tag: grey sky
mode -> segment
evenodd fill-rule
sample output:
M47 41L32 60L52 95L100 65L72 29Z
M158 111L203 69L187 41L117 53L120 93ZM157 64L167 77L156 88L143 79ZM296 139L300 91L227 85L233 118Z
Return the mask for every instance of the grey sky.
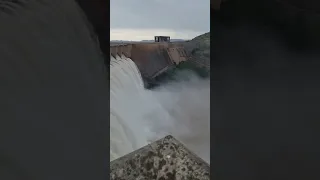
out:
M179 34L179 32L186 34L187 32L200 33L208 32L210 29L210 0L110 0L110 7L111 11L110 16L110 28L119 30L123 29L138 30L147 30L151 31L164 30L170 31Z

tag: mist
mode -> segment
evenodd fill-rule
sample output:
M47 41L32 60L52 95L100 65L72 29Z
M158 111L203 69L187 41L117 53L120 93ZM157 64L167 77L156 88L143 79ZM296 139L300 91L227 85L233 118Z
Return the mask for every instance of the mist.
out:
M160 86L151 90L144 88L144 84L140 73L136 65L131 59L123 57L117 57L116 59L112 58L110 65L110 155L111 160L116 159L170 134L182 142L189 149L209 163L210 151L210 85L209 80L204 80L199 78L192 71L183 71L176 73L172 81L168 81Z
M171 122L166 123L166 121L154 122L153 129L156 133L158 138L165 135L165 133L170 134L183 143L188 148L207 162L210 163L210 80L201 78L192 71L183 70L178 72L175 76L174 81L170 81L152 90L153 95L165 110L172 118Z

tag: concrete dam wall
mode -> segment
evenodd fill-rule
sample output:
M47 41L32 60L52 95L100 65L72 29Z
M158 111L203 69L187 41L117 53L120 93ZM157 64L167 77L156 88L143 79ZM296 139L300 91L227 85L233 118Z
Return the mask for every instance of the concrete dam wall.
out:
M153 79L158 76L165 72L171 67L175 66L185 61L191 60L195 62L197 66L202 66L209 67L208 65L200 63L193 58L190 54L185 51L184 45L179 43L161 42L155 42L153 43L143 43L116 45L110 45L110 56L116 58L117 55L121 57L123 55L131 59L135 62L139 69L143 78L148 79Z

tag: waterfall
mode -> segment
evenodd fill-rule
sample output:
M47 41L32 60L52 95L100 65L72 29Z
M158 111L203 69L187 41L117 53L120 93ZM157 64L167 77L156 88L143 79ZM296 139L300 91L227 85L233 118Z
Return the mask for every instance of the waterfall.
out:
M180 140L189 148L205 160L209 162L210 143L209 116L210 118L209 102L210 96L209 81L192 77L182 82L177 82L161 86L161 87L151 91L144 88L144 84L140 72L136 65L131 59L124 56L115 58L111 56L110 67L110 161L118 158L144 146L151 142L170 134ZM189 73L182 75L185 77L191 74Z
M146 124L143 121L148 113L148 107L143 106L148 103L148 91L144 89L144 84L140 73L136 65L131 59L124 56L115 58L111 56L110 67L110 136L111 134L110 143L110 159L112 160L131 152L147 144L148 143L145 131L147 129L140 129L142 128L141 124Z
M110 67L110 130L110 160L113 160L136 149L140 146L144 146L147 142L145 137L137 138L140 134L133 132L129 126L135 123L128 121L133 121L134 117L130 116L132 109L126 107L130 107L130 104L122 103L120 102L125 102L125 98L131 98L127 95L131 94L139 96L143 90L143 82L140 74L134 63L130 59L123 57L119 57L115 58L111 56ZM126 101L129 103L131 101Z

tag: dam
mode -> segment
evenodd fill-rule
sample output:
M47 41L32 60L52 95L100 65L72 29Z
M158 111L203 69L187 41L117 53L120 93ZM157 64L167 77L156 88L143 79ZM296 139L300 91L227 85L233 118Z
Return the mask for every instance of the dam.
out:
M158 99L159 92L154 92L145 88L146 83L165 73L171 68L175 67L181 63L189 61L193 61L194 65L208 68L210 66L195 60L185 49L183 43L173 43L169 42L169 37L159 36L155 36L155 42L149 43L121 44L110 44L110 158L111 162L110 167L110 179L135 179L139 178L156 179L163 178L167 179L173 176L177 178L188 177L194 179L209 179L209 172L208 157L202 155L201 159L197 154L202 152L194 153L183 144L168 133L163 132L159 133L154 131L153 127L170 126L174 127L174 121L176 121L177 115L171 113L173 107L169 108ZM205 147L209 152L209 146ZM178 127L175 131L180 131ZM189 169L186 173L184 169ZM177 167L178 163L181 167ZM206 161L202 160L203 157Z
M166 36L155 36L155 42L128 44L110 44L110 57L116 58L116 56L124 56L133 60L139 69L144 79L153 79L163 73L171 67L179 64L186 61L191 61L200 67L204 67L210 69L210 65L199 61L191 56L192 55L185 50L183 43L175 42L170 42L166 39L160 39Z
M164 42L159 42L155 43L144 43L136 44L114 45L110 45L110 57L117 58L115 57L123 55L133 60L139 69L143 77L147 79L152 79L164 72L169 68L182 62L188 60L188 56L185 51L183 46L180 44L175 44Z

